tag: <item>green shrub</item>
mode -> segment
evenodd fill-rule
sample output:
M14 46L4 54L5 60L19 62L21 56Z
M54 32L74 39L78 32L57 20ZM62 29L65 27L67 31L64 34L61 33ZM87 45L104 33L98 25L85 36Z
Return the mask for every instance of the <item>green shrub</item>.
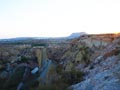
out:
M59 73L57 77L59 78L57 79L56 79L49 84L44 84L46 85L40 84L39 85L37 89L34 88L29 90L67 90L67 89L70 85L75 84L82 81L83 80L83 76L86 74L82 73L84 72L78 71L73 68L72 69L71 71L63 71L61 66L56 67L58 68L58 71Z
M70 71L66 71L62 72L61 77L61 78L63 81L64 82L70 85L75 84L83 80L83 76L85 75L83 72L75 70L76 69L74 69Z
M80 49L82 50L81 54L82 52L82 58L86 64L89 64L90 62L90 57L91 55L89 51L89 48L85 46L84 46Z
M65 83L63 82L55 82L52 84L47 85L49 84L46 85L39 85L38 89L36 90L67 90L65 89L69 86ZM33 90L34 90L34 89L33 88Z
M21 62L26 62L30 59L26 57L24 57L26 56L21 56Z

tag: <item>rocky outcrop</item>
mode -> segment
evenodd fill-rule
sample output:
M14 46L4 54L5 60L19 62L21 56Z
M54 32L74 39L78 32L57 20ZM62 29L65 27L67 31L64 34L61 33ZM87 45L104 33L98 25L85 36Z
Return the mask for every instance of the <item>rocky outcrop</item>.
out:
M120 65L119 67L120 61L115 64L115 62L113 61L115 57L112 58L111 56L111 59L103 63L102 61L102 65L105 65L103 66L95 67L95 69L90 72L91 74L91 76L84 81L75 85L71 86L72 90L120 90L120 76L119 78L120 72Z
M100 53L99 55L94 61L93 59L92 63L82 70L88 74L85 76L85 80L75 85L73 85L68 89L75 90L120 90L120 76L119 78L120 72L120 52L119 45L118 41L119 41L120 41L120 39L118 40L118 37L117 40L114 41L114 43L112 43L105 48L105 49L101 51L101 55Z

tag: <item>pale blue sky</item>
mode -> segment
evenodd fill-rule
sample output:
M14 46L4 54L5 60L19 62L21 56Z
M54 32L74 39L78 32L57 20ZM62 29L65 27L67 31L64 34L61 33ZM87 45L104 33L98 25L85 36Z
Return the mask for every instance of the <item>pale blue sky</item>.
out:
M19 37L41 37L45 36L48 37L67 36L73 32L78 32L97 33L116 32L120 32L120 0L0 0L0 38Z

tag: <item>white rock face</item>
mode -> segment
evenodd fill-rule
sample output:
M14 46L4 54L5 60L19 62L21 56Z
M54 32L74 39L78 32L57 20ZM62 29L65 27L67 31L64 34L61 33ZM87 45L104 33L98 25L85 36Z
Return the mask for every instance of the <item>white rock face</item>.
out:
M73 90L120 90L120 62L119 55L117 56L112 56L108 58L103 60L101 58L103 57L99 56L95 61L97 63L94 63L94 68L91 70L89 70L89 74L87 75L86 80L83 81L77 84L71 86L70 88Z

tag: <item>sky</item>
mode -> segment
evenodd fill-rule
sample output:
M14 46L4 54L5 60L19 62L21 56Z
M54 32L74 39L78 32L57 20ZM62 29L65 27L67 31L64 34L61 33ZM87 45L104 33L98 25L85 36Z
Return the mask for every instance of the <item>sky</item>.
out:
M23 37L56 37L67 36L74 32L85 32L91 34L99 33L103 33L120 32L120 0L0 0L0 38L4 38Z

